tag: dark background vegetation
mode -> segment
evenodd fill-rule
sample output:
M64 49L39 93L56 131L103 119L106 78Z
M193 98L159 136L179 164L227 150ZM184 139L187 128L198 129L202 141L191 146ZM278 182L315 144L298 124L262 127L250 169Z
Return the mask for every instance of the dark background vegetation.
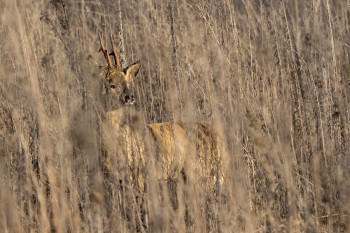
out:
M71 1L1 0L0 8L0 232L231 232L349 232L350 186L349 128L350 38L350 2L331 0L265 0L137 0L123 1L91 0ZM139 110L145 123L167 122L206 122L214 126L222 141L225 181L217 197L209 190L202 189L199 183L179 181L176 185L179 204L174 209L164 184L149 178L147 192L139 193L131 188L122 192L106 192L106 182L99 168L101 139L98 132L100 103L97 99L100 79L99 64L106 65L97 40L99 31L107 41L110 33L114 34L123 67L137 60L141 60L141 71L133 82Z

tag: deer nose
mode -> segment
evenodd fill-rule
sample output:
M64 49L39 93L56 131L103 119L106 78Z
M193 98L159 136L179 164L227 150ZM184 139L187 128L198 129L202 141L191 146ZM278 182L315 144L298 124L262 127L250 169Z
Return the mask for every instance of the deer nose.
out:
M134 96L132 95L125 95L124 97L124 101L125 103L129 103L129 104L134 102L135 100Z

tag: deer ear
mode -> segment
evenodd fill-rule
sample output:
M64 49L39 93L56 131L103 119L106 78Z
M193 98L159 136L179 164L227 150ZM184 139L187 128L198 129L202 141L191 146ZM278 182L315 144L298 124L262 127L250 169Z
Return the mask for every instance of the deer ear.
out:
M137 74L139 70L140 66L140 62L138 60L137 62L128 67L124 69L124 74L125 72L127 81L129 81L133 79Z

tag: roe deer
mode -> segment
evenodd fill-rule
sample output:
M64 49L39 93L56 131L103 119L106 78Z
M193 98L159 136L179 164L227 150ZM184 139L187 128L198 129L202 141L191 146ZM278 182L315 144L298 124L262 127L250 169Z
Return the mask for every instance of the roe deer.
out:
M155 161L156 171L160 171L157 177L160 180L176 179L185 167L186 164L192 167L200 180L211 180L209 183L219 185L223 180L222 162L219 152L217 137L213 129L208 125L204 123L199 123L190 127L186 127L180 123L174 123L168 122L164 123L144 124L140 123L136 109L133 105L135 101L135 99L130 90L129 83L137 74L141 64L137 62L124 69L121 67L113 40L111 35L112 53L108 52L103 43L101 36L100 34L100 39L101 49L107 62L104 75L101 98L106 111L106 119L103 123L103 136L104 146L107 153L105 164L106 171L110 170L110 159L117 161L118 169L129 169L132 175L131 180L143 190L143 177L146 161L150 153L146 148L151 148L156 152ZM113 64L110 55L114 57L115 64Z

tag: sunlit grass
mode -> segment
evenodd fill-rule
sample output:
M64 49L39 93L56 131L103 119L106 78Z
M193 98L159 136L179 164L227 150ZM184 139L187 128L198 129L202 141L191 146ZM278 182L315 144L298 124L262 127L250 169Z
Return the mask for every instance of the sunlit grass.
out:
M131 1L19 1L5 0L0 3L0 170L0 232L279 232L349 232L349 108L349 4L345 1L213 1L181 0L168 2L157 0ZM145 184L144 192L136 189L132 182L128 168L121 158L111 158L108 177L103 167L101 124L104 120L103 109L99 100L101 72L99 68L105 61L99 49L98 32L107 38L111 32L115 36L122 66L126 66L140 59L142 68L133 83L141 124L165 122L179 122L190 127L199 122L204 122L212 126L218 134L225 175L224 183L215 192L203 184L190 163L186 164L184 173L176 180L158 181L153 160L157 158L157 150L147 150L147 164L141 171ZM146 143L151 139L143 138Z

